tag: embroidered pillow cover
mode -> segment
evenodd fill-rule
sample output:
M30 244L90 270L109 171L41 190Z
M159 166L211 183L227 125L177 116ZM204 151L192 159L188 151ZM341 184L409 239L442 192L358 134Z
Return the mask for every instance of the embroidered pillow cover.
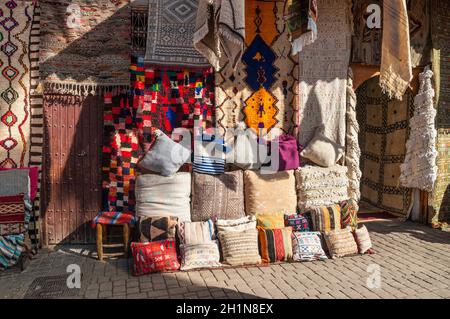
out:
M145 243L145 242L158 241L167 239L171 238L175 238L176 233L176 229L178 222L178 218L174 217L141 217L139 224L140 242Z
M220 254L217 240L210 243L190 245L180 245L180 249L182 257L181 270L188 270L202 268L206 268L221 267L222 265L220 262Z
M168 240L145 243L137 243L135 242L131 243L131 249L133 257L133 274L137 276L150 273L172 271L177 271L180 267L177 256L175 239L166 239Z
M311 231L312 225L311 214L309 213L306 213L302 214L285 214L284 217L284 222L286 227L288 227L289 226L293 228L293 232L306 232Z
M292 237L293 255L293 261L306 261L323 260L328 259L322 247L321 235L320 232L294 232Z

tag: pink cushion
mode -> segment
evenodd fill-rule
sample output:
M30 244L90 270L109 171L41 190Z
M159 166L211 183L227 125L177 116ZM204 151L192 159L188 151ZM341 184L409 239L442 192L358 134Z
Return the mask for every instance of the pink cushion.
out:
M38 182L39 168L34 166L33 167L13 168L0 168L0 171L13 170L17 169L20 170L28 170L29 174L30 184L30 201L34 201L35 198L37 194L38 186Z

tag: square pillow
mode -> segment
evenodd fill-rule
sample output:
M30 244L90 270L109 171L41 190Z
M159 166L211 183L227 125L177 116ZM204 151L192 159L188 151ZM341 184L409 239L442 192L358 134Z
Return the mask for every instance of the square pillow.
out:
M345 201L340 204L341 208L341 226L342 228L351 227L352 231L358 228L358 221L357 212L358 212L353 202L351 200L349 201Z
M205 222L183 222L179 224L179 229L178 233L180 240L181 245L191 245L211 243L215 238L215 229L212 220L209 220Z
M261 227L258 227L259 237L259 250L263 263L271 263L279 261L289 261L292 257L292 228L288 227L279 229L265 229Z
M223 263L233 266L249 265L261 263L261 258L258 251L258 233L257 229L248 229L240 232L232 231L219 232L219 238L222 250L223 258Z
M260 214L256 214L257 224L257 226L267 229L271 229L284 228L285 226L284 217L284 213L280 213L266 214L262 213Z
M175 239L171 238L163 241L158 241L146 243L137 243L135 242L131 243L131 249L133 257L133 274L137 276L150 273L172 271L177 271L180 267L177 256Z
M24 170L14 169L6 170L0 171L0 196L14 196L20 194L24 194L24 200L30 200L30 182L29 171L25 169Z
M245 217L243 174L242 170L235 170L219 175L213 175L193 173L192 204L192 213L191 217L192 221L205 221L209 219L217 220L218 219L237 219Z
M223 174L225 170L225 163L227 148L223 139L217 136L205 134L199 134L194 136L195 140L194 145L194 152L193 171L199 173L216 175L219 174Z
M136 187L135 191L136 197L136 212L138 217L177 217L180 222L191 220L190 198L191 194L191 174L186 172L180 172L168 177L155 174L149 174L139 175L136 180Z
M139 162L139 165L145 169L154 172L159 173L163 176L170 176L176 173L184 163L186 163L191 157L191 152L180 144L175 142L161 131L157 129L154 134L156 139L151 148Z
M323 134L320 130L316 130L315 136L313 138L306 147L300 154L302 157L307 159L318 165L323 167L327 167L334 166L342 157L344 153L344 148L331 140Z
M369 233L365 225L358 229L355 229L354 234L355 239L358 247L358 250L360 254L364 254L370 252L372 249L372 244Z
M332 230L337 229L337 230L341 229L341 211L340 205L336 204L331 206L324 206L317 208L311 212L312 219L313 223L313 230L323 232Z
M35 198L37 194L39 185L39 167L34 166L32 167L18 168L14 169L4 168L0 168L0 171L15 170L27 170L28 172L29 179L30 185L30 201L34 201Z
M247 215L254 215L258 213L286 213L295 212L297 208L297 197L295 187L295 182L294 171L283 171L270 174L262 174L258 172L246 170L244 174L245 200L246 212Z
M210 243L191 245L180 245L180 249L182 257L181 270L188 270L202 268L207 268L222 267L222 264L220 262L220 253L217 240Z
M329 254L333 259L350 255L358 254L358 248L354 237L352 233L350 227L345 229L339 229L330 231L326 231L324 234L325 240L327 244Z
M144 243L154 241L158 241L167 239L171 238L175 238L176 234L176 229L178 222L178 218L174 217L142 217L139 222L140 243Z
M251 229L256 229L257 224L255 216L248 216L235 220L217 220L216 223L217 231L220 232L230 231L233 232L238 232Z
M328 259L322 247L321 235L320 232L294 232L292 237L293 255L293 261L308 261L323 260Z
M311 213L306 213L304 214L285 214L284 217L285 226L287 227L291 227L293 228L293 232L307 232L311 231L312 227Z
M9 196L0 196L0 236L16 235L24 233L26 231L25 222L25 212L24 193L19 195Z

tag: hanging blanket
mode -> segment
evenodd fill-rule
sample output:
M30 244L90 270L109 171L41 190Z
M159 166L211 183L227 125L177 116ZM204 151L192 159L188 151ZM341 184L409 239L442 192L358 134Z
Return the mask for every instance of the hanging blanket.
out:
M30 39L34 8L31 1L16 1L1 1L0 8L0 56L1 73L0 78L0 167L11 168L27 166L29 162L30 150L31 105L30 96L31 67L30 54Z
M436 145L436 139L437 133L435 127L435 123L436 111L433 100L434 96L434 91L431 84L432 71L429 69L419 74L420 86L419 92L414 101L414 116L410 119L410 124L411 133L406 145L407 151L404 162L401 166L401 172L400 181L403 186L411 188L417 188L428 192L432 192L437 176L437 171L436 160L437 156Z
M382 48L380 78L380 85L385 93L390 97L401 99L405 92L412 78L412 72L410 46L409 24L406 4L406 0L392 0L383 2L383 25Z
M411 189L399 186L400 166L404 161L406 152L406 142L409 135L409 120L413 114L413 101L412 94L409 89L402 100L391 99L383 93L379 85L379 79L375 77L365 82L356 90L357 98L357 118L360 125L359 141L362 153L361 162L362 177L361 182L361 199L379 208L400 216L405 216L409 212L411 203Z
M346 86L348 66L351 48L351 32L352 28L351 17L351 0L342 1L318 0L317 4L320 15L318 22L318 38L314 43L305 48L299 56L300 82L300 128L299 141L301 145L306 146L312 138L317 127L324 125L325 129L324 134L329 138L344 147L345 143Z
M199 4L196 21L196 30L194 36L194 44L196 49L205 56L216 70L220 70L223 65L224 60L229 61L232 69L235 69L244 51L246 8L246 0L199 0Z
M208 66L208 61L194 48L193 39L195 28L195 22L199 0L148 0L148 26L145 62L154 65L197 67L203 67Z
M286 25L291 35L291 39L293 47L293 54L296 54L301 51L306 46L314 42L317 38L317 0L287 0L285 6L285 14L284 18L286 21Z
M297 116L298 64L291 54L292 46L289 40L289 34L285 26L283 18L284 2L276 1L267 1L247 0L245 9L246 15L246 34L245 38L247 47L235 70L230 62L216 74L216 112L217 126L223 134L227 128L235 128L240 122L245 121L246 125L259 133L261 129L270 132L274 127L294 136L297 126Z
M18 261L25 247L24 240L25 235L21 234L20 235L0 236L0 269L5 269L15 265Z
M40 66L41 77L44 81L46 90L55 93L79 95L95 94L100 91L129 86L129 76L128 72L129 62L131 19L129 0L94 0L90 1L80 0L41 0L41 43Z

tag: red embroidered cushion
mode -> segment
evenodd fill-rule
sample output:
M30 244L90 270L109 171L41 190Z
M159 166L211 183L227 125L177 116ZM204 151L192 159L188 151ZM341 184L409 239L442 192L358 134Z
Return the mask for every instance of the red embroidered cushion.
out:
M177 256L176 247L176 243L174 238L160 241L145 243L132 242L131 247L134 262L133 269L133 274L137 276L145 274L157 272L174 271L178 270L180 267Z
M4 236L9 235L22 234L25 230L25 216L24 193L19 195L7 196L0 196L0 235Z

